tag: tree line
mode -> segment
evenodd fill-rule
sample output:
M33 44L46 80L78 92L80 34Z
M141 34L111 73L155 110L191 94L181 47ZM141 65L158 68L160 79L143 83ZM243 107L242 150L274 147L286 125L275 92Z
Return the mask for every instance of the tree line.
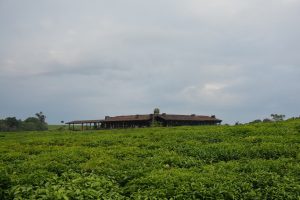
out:
M284 121L286 117L284 114L271 114L269 118L259 119L257 119L247 123L245 124L253 124L260 123L273 122L277 122ZM292 117L286 120L300 119L300 115L299 117ZM243 123L239 123L239 121L238 121L234 124L236 125L240 125Z
M41 112L37 113L36 113L34 117L29 117L23 121L20 119L15 118L17 117L8 117L4 119L0 119L0 131L33 131L37 130L39 131L46 130L48 129L48 125L46 122L46 116Z

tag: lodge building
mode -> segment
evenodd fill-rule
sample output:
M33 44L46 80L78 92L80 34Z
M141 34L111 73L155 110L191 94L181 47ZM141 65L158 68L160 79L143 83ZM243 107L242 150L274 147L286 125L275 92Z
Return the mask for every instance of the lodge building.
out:
M65 124L69 124L69 129L75 130L75 125L81 125L81 130L88 129L104 129L127 128L149 127L154 124L167 127L170 126L184 126L207 125L216 125L220 124L223 120L217 119L214 115L210 116L196 115L195 114L189 115L178 115L162 113L162 114L131 115L119 116L109 117L111 116L106 116L105 119L99 120L81 120L68 122Z

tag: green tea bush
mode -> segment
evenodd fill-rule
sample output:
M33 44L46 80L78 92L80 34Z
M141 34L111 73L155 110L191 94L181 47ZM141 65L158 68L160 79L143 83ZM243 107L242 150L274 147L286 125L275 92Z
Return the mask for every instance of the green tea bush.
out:
M0 142L0 199L299 199L300 193L300 136L298 131L300 119L286 121L232 126L164 127L136 129L84 131L71 131L21 132L1 133Z
M8 175L5 171L0 170L0 199L8 199L10 198L9 193L9 189L10 189L12 184L11 181L10 177Z

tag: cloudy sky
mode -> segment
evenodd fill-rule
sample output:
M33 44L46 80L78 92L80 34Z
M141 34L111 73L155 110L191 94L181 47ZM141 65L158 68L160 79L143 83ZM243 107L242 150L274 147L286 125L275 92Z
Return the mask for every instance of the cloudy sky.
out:
M156 106L165 113L216 115L226 123L243 122L267 117L272 113L285 114L289 117L300 116L300 0L153 0L149 1L133 0L25 0L0 0L0 118L12 116L23 119L40 111L44 112L49 123L79 119L100 119L107 115L135 114L150 113Z

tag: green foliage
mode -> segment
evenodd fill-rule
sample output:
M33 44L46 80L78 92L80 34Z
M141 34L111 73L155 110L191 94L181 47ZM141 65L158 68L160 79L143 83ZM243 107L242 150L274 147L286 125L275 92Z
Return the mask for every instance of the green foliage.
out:
M46 123L45 119L46 121L46 116L41 112L35 114L38 119L42 124Z
M21 120L18 120L14 117L8 117L5 119L0 120L0 131L16 131L20 129L22 123Z
M275 121L283 121L285 117L285 115L281 114L271 114L272 119Z
M299 134L300 132L300 124L296 126L295 125L295 129Z
M154 114L157 115L160 113L160 109L159 108L155 108L154 110Z
M270 119L268 118L266 118L262 120L264 121L262 122L274 122Z
M261 123L263 121L259 119L255 119L257 120L252 120L254 121L248 123L252 124Z
M258 123L234 126L215 126L181 127L164 128L160 127L137 129L107 130L76 132L64 130L56 131L57 127L45 132L1 133L0 142L0 199L298 199L300 195L300 137L299 133L300 119L274 123ZM27 121L33 124L33 118Z
M38 130L36 131L47 130L48 128L48 126L46 122L45 121L46 117L41 112L36 114L37 117L30 117L23 121L22 120L18 120L14 117L9 117L3 120L0 120L0 131L31 131Z
M5 120L1 120L0 118L0 131L9 131L9 128Z
M9 190L11 187L11 180L10 178L5 171L1 170L0 171L0 199L9 199Z
M20 120L17 120L16 117L9 117L5 119L7 126L11 128L16 128L17 129L20 125Z
M162 127L162 123L156 120L153 120L152 124L151 122L151 127Z
M39 119L39 118L34 117L30 117L26 119L23 123L23 130L28 130L26 131L33 130L47 130L47 124Z

